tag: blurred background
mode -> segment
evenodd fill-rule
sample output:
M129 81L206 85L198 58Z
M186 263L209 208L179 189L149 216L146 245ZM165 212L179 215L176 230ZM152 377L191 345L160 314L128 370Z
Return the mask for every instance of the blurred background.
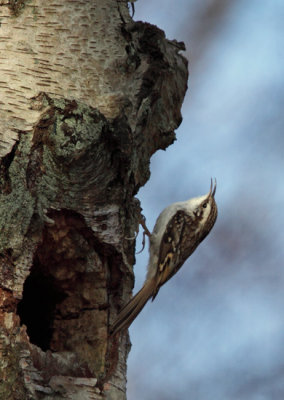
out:
M208 193L211 177L217 177L217 198L219 216L213 231L184 265L177 275L162 288L154 302L148 304L129 329L133 346L129 356L128 379L128 400L173 400L182 399L205 400L284 400L284 183L284 114L283 110L284 90L284 0L178 0L137 0L134 19L152 23L165 31L167 38L185 42L190 73L189 88L183 106L183 121L177 132L177 141L165 151L158 151L152 158L150 180L138 193L149 228L152 229L158 214L169 203ZM135 292L141 287L145 277L148 253L146 248L141 255L137 255L135 270L136 279ZM137 242L137 251L141 248L141 235Z

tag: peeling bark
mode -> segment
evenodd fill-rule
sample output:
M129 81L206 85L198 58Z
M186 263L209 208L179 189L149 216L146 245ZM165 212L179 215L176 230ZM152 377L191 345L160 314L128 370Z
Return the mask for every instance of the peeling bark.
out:
M149 178L149 159L157 149L164 149L175 140L174 130L181 121L180 107L186 90L187 62L178 52L184 48L182 43L168 41L158 28L142 22L133 22L129 15L126 1L118 0L1 1L0 8L0 226L0 399L125 399L126 375L126 361L130 346L128 334L109 339L108 327L121 306L129 297L133 286L134 240L140 217L140 204L134 196Z

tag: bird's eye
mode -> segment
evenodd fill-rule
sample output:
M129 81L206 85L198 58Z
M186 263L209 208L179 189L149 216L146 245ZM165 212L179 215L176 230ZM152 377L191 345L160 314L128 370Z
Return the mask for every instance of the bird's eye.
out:
M203 203L202 207L205 208L207 207L207 202L205 203Z

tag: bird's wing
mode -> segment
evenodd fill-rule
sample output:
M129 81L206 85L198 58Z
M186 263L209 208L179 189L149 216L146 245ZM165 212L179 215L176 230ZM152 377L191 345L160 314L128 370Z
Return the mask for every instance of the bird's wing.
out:
M154 299L157 294L160 287L161 286L176 273L195 248L194 243L194 237L195 231L192 225L193 220L191 216L183 210L178 210L170 220L167 225L161 241L160 248L156 278L157 286L157 290L153 297Z

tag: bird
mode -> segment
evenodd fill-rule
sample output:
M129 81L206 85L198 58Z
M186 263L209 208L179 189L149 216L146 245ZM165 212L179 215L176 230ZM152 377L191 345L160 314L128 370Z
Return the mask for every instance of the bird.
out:
M190 200L173 203L164 209L157 218L152 234L148 230L149 242L149 255L148 270L144 284L135 296L130 299L118 314L114 322L110 328L110 334L114 335L118 332L128 328L143 308L150 298L155 299L162 285L166 283L181 267L188 258L209 233L213 227L216 221L218 212L215 197L217 183L215 178L214 187L212 178L209 192L205 195L188 199Z

